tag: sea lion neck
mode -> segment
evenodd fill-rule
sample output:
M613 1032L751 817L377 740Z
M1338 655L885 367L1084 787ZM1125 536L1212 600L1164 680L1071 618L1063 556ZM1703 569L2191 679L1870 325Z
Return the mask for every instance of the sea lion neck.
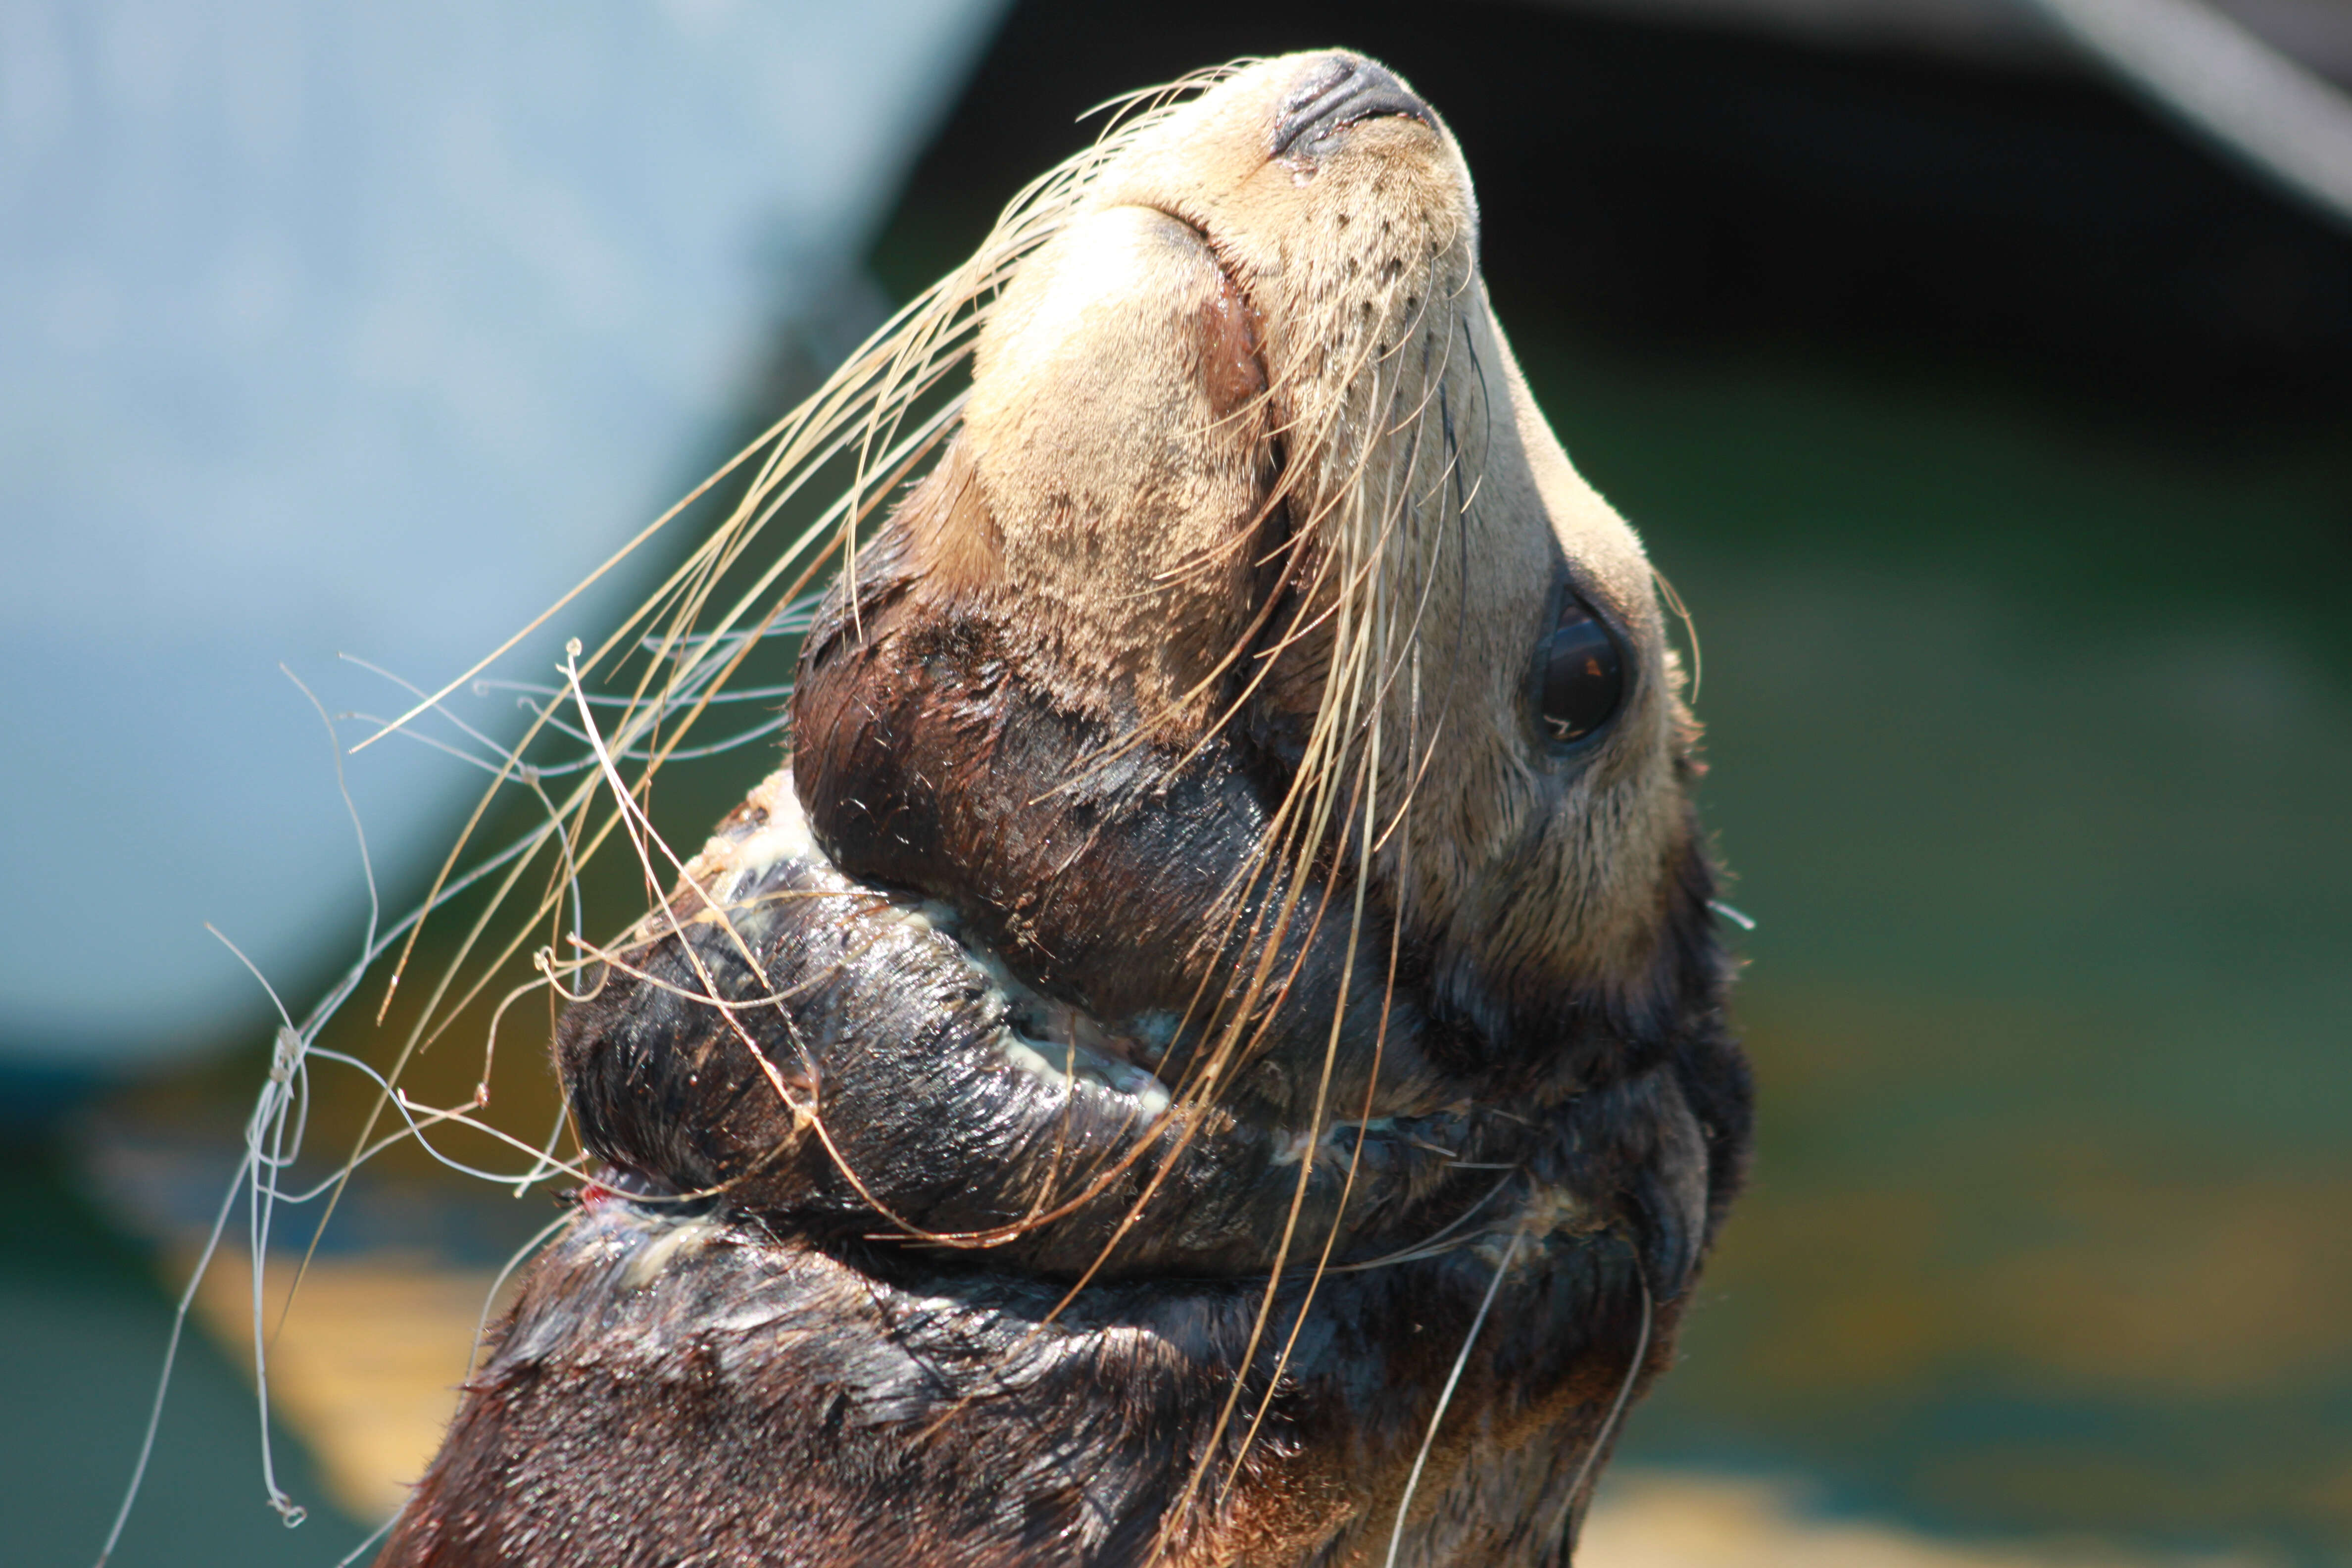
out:
M1666 1363L1699 1261L1741 1179L1748 1141L1748 1069L1728 1036L1707 848L1690 798L1696 740L1639 541L1568 462L1521 377L1481 284L1470 174L1442 119L1385 67L1332 50L1249 64L1141 116L1012 209L978 259L859 364L894 385L931 386L966 308L980 321L968 395L901 453L910 479L807 628L792 700L790 763L754 784L658 907L600 954L558 1027L557 1062L585 1152L615 1173L532 1273L384 1561L586 1568L709 1553L748 1563L1365 1563L1559 1564L1625 1406Z

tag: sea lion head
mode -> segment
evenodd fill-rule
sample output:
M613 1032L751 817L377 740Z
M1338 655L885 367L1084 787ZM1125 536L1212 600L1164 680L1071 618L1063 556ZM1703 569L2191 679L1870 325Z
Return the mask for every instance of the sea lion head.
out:
M1695 1040L1718 1037L1724 969L1706 905L1711 876L1687 795L1694 742L1650 569L1632 531L1575 473L1528 394L1485 295L1470 176L1444 123L1396 76L1357 55L1329 52L1257 62L1139 121L1069 179L1043 239L992 268L968 396L937 460L866 542L806 641L793 700L793 764L729 825L642 942L672 941L680 909L719 921L747 984L792 1002L761 1070L789 1063L806 1086L798 1108L705 1114L709 1054L615 1049L627 984L567 1022L562 1064L592 1148L686 1189L732 1184L740 1202L892 1222L1078 1273L1283 1267L1305 1223L1340 1247L1400 1244L1457 1212L1472 1183L1414 1151L1453 1150L1457 1166L1512 1168L1545 1142L1527 1118L1639 1082ZM1687 1275L1727 1173L1700 1159L1643 1231L1658 1287ZM1697 1147L1705 1113L1675 1105L1660 1134Z
M1327 52L1256 63L1158 120L1102 168L1067 223L1022 265L983 329L958 453L901 516L917 619L1000 627L1014 650L1001 695L1097 723L1107 745L1147 743L1173 757L1228 744L1256 780L1293 858L1346 861L1362 876L1428 997L1488 1063L1558 1058L1596 1011L1636 1029L1657 1026L1691 978L1673 973L1677 892L1698 852L1685 791L1693 739L1649 566L1632 531L1575 473L1528 393L1493 314L1477 266L1477 210L1467 168L1444 121L1399 79L1360 56ZM836 734L806 698L801 706L803 798L824 819L808 760ZM1073 795L1064 779L1031 778L1033 793Z
M1235 78L1161 130L1102 198L1164 206L1197 229L1265 326L1271 424L1286 461L1286 521L1311 540L1303 608L1354 633L1354 649L1327 635L1275 680L1264 702L1296 725L1349 708L1331 668L1377 671L1380 797L1412 808L1373 872L1460 1005L1527 1009L1537 1029L1549 1000L1571 995L1625 1001L1646 995L1674 865L1689 843L1675 767L1691 743L1648 565L1632 531L1574 472L1519 376L1478 274L1476 204L1461 153L1442 121L1398 79L1360 57L1329 54L1273 62Z
M583 1141L630 1205L715 1205L733 1238L722 1265L604 1225L541 1272L491 1375L549 1400L547 1364L617 1365L614 1342L681 1344L688 1313L758 1322L716 1272L763 1257L756 1294L923 1303L795 1327L748 1371L741 1444L801 1452L772 1414L803 1404L891 1412L864 1464L926 1464L937 1488L999 1488L1040 1464L1037 1434L1150 1417L1150 1443L1102 1447L1062 1529L1106 1563L1178 1545L1204 1561L1350 1560L1391 1513L1426 1561L1532 1561L1558 1552L1634 1381L1663 1363L1678 1303L1745 1162L1748 1077L1725 1032L1709 864L1689 798L1695 742L1651 569L1631 529L1578 477L1528 393L1486 295L1470 174L1446 125L1400 78L1358 54L1328 51L1255 62L1139 116L1013 211L944 299L981 311L968 395L807 634L793 702L792 766L757 787L564 1017L557 1057ZM866 1332L922 1339L926 1383L840 1389L841 1347ZM795 1472L832 1521L891 1506L820 1457ZM594 1394L606 1425L667 1421L625 1389ZM897 365L928 352L902 332L862 363Z

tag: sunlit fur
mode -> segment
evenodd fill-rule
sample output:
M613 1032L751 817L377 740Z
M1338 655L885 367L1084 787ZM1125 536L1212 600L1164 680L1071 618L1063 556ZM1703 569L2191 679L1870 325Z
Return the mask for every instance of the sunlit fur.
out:
M1311 590L1296 635L1316 657L1276 660L1257 700L1298 715L1307 740L1299 811L1376 818L1377 876L1408 916L1407 942L1426 946L1465 989L1532 997L1598 991L1626 1005L1643 1005L1673 866L1690 832L1674 771L1693 740L1647 563L1633 532L1572 468L1522 382L1476 273L1477 214L1467 172L1448 132L1402 117L1366 121L1308 177L1265 147L1296 58L1246 69L1152 125L1100 174L1061 231L1024 264L982 333L964 433L987 504L944 520L992 538L938 540L930 548L965 563L982 557L1045 636L1067 644L1067 668L1130 679L1148 729L1183 735L1218 717L1217 676L1249 638L1252 525L1273 490L1299 538L1287 569ZM1570 767L1553 760L1528 714L1527 672L1562 555L1578 586L1627 633L1638 681L1606 740ZM1202 367L1202 318L1216 311L1223 268L1252 306L1272 387L1243 408L1218 406L1221 367ZM1370 763L1376 777L1357 788L1334 774ZM1063 698L1102 707L1102 694L1076 684Z
M972 261L913 306L742 458L755 479L730 520L583 668L609 676L641 636L661 645L608 741L612 756L679 745L740 645L839 548L844 584L810 636L797 760L691 865L659 842L616 763L550 812L572 868L621 830L670 902L614 944L542 961L549 980L590 987L559 1053L589 1154L667 1183L629 1200L655 1218L593 1217L543 1262L386 1562L488 1562L499 1489L533 1464L530 1368L597 1365L597 1333L665 1342L693 1329L664 1298L774 1247L762 1291L805 1272L798 1313L870 1265L877 1291L913 1288L790 1217L826 1161L862 1205L862 1227L987 1253L1027 1294L952 1342L989 1378L1027 1358L1101 1367L1105 1407L1145 1396L1119 1378L1181 1377L1167 1458L1137 1473L1097 1562L1561 1562L1628 1395L1668 1357L1685 1292L1745 1164L1748 1081L1724 1028L1707 862L1687 795L1696 741L1649 566L1633 532L1575 472L1525 387L1478 277L1476 203L1458 148L1434 115L1384 114L1277 155L1268 137L1335 65L1315 55L1260 62L1181 85L1016 200ZM1009 1180L914 1145L860 1154L857 1100L757 1030L835 978L779 976L727 891L738 857L798 789L823 849L850 875L943 899L1020 969L1054 952L1023 948L1028 909L971 907L1003 834L1051 839L1055 814L1139 756L1167 789L1224 787L1264 824L1202 889L1167 882L1184 935L1139 928L1131 952L1021 978L1066 1006L1115 995L1182 1016L1173 1110L1019 1176L1039 1194L1003 1224L935 1227L904 1194ZM999 792L944 866L860 865L859 813L894 811L844 759L896 743L856 685L919 634L975 629L1015 647L999 710L1090 738L1053 776L996 775L953 787ZM1529 670L1564 583L1617 630L1629 679L1621 710L1589 744L1553 746L1530 710ZM1247 1168L1271 1198L1225 1195L1256 1230L1136 1257L1156 1194ZM950 1387L908 1443L982 1467L1003 1412ZM858 1561L855 1480L812 1471L773 1482L850 1498L837 1534L774 1540L773 1561ZM778 548L761 537L786 501L844 452L860 473L814 530ZM736 1144L663 1170L681 1111L723 1089ZM1014 1544L920 1532L925 1499L865 1498L958 1562L1022 1562ZM709 1193L736 1228L648 1244L664 1204ZM1359 1176L1370 1126L1424 1120L1451 1147L1419 1144ZM1071 846L1127 832L1156 797L1125 785ZM970 394L917 425L910 411L970 354ZM895 913L853 887L824 906L843 929ZM1317 1310L1364 1342L1356 1369L1307 1326ZM612 1509L612 1477L564 1471L585 1508ZM626 1026L655 1031L620 1068L604 1042ZM663 1509L657 1454L624 1478ZM789 1410L794 1375L771 1368L764 1409ZM759 563L752 590L715 605L716 584ZM1402 1378L1387 1401L1316 1392ZM697 1074L661 1058L695 1029ZM1449 1332L1443 1346L1404 1343L1424 1316ZM446 1026L447 980L415 1037ZM749 989L712 973L740 953ZM677 1539L661 1517L631 1540ZM528 1561L572 1563L559 1540ZM560 879L529 930L561 908Z

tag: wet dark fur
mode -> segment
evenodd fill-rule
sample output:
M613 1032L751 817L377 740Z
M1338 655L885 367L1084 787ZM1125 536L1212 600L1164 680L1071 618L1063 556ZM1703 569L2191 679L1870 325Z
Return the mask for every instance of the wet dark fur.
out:
M1192 1141L1132 1226L1120 1233L1173 1134L1077 1214L995 1248L971 1250L899 1241L780 1100L768 1076L713 1008L616 973L565 1018L558 1057L585 1142L646 1195L727 1188L722 1197L681 1205L606 1192L531 1273L384 1563L1143 1563L1225 1404L1296 1178L1265 1147L1294 1103L1245 1106ZM1453 1170L1433 1143L1481 1164L1520 1164L1506 1189L1559 1194L1564 1223L1533 1241L1468 1362L1417 1502L1451 1561L1564 1560L1577 1476L1621 1387L1651 1298L1650 1372L1668 1360L1684 1289L1740 1176L1748 1137L1748 1074L1723 1031L1706 864L1691 858L1659 979L1672 1026L1635 1040L1586 1019L1583 1048L1540 1063L1430 1016L1408 984L1390 1021L1391 1050L1443 1081L1454 1108L1367 1142L1337 1261L1375 1258L1436 1232L1491 1196L1496 1172ZM1103 1007L1164 1004L1135 956L1194 935L1229 855L1263 821L1262 767L1214 747L1173 780L1148 751L1091 773L1074 797L1037 798L1104 738L1070 715L1043 711L997 628L898 627L890 615L902 563L887 547L868 556L863 635L840 616L812 637L797 708L803 795L845 868L949 898L1034 968L1034 980ZM1041 1087L958 1049L996 1022L941 938L858 918L881 901L788 865L740 895L730 915L785 1002L737 1016L793 1090L812 1092L845 1162L886 1206L933 1230L980 1229L1020 1218L1055 1149L1119 1149L1136 1130L1080 1102L1003 1111ZM1496 1244L1325 1278L1265 1425L1223 1504L1196 1503L1171 1536L1178 1561L1337 1561L1384 1548L1392 1499L1496 1265ZM1284 1300L1254 1363L1243 1415L1255 1408L1337 1202L1339 1172L1318 1169ZM719 926L705 921L688 935L725 996L766 994ZM624 960L690 994L701 984L674 937L659 935ZM1049 1325L1045 1315L1108 1245L1109 1267ZM1328 998L1329 936L1318 932L1303 988ZM1209 1490L1218 1492L1247 1422L1220 1436ZM682 1233L664 1264L632 1282L630 1265Z
M583 1144L606 1173L528 1278L380 1563L585 1568L665 1564L1377 1563L1450 1374L1461 1370L1408 1510L1401 1563L1564 1563L1622 1401L1668 1363L1689 1285L1745 1170L1749 1137L1748 1070L1727 1032L1710 868L1694 822L1668 881L1645 971L1592 994L1429 953L1412 916L1370 889L1351 956L1356 868L1335 851L1275 860L1237 900L1234 882L1294 782L1286 719L1227 687L1239 715L1210 735L1154 742L1120 671L1076 668L982 563L937 553L971 492L952 448L902 506L808 639L794 700L794 788L824 860L789 858L685 885L622 946L561 1023L556 1058ZM926 898L1045 999L1085 1011L1130 1050L1152 1015L1186 1020L1140 1060L1171 1085L1219 1070L1156 1124L1120 1095L1010 1067L995 1045L1016 1005L934 921L905 918ZM1331 1021L1344 996L1342 1042L1320 1109L1327 1137L1298 1173ZM720 831L739 849L768 827L757 794ZM1280 604L1230 605L1235 625L1280 627ZM1270 1268L1281 1268L1274 1311L1255 1334ZM1272 991L1246 992L1268 944Z
M1136 1282L1091 1288L1045 1332L1032 1333L1059 1293L1052 1282L915 1264L879 1248L812 1248L741 1220L635 1289L616 1279L648 1241L645 1222L616 1201L583 1223L537 1272L384 1561L438 1564L1129 1563L1146 1562L1171 1496L1204 1447L1256 1304L1246 1284ZM1490 1272L1465 1255L1444 1263L1328 1280L1274 1417L1259 1434L1221 1528L1203 1529L1245 1562L1320 1561L1318 1546L1385 1538L1387 1520L1357 1511L1360 1477L1395 1469L1401 1442L1416 1440ZM1560 1266L1518 1299L1463 1384L1437 1462L1474 1447L1491 1462L1512 1450L1578 1453L1602 1421L1638 1331L1632 1272L1622 1248L1561 1248ZM1486 1562L1538 1530L1559 1534L1568 1477L1554 1473L1549 1506L1534 1516L1460 1491L1445 1500ZM1217 1445L1221 1460L1239 1450L1238 1426Z

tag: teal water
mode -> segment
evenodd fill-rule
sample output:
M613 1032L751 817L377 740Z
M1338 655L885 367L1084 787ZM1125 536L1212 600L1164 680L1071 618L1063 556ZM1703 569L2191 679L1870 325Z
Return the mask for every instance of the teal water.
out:
M171 1310L147 1258L110 1234L54 1158L33 1147L0 1145L0 1561L27 1568L74 1568L94 1563L131 1474L171 1328ZM360 1543L365 1531L326 1502L300 1443L280 1427L274 1432L278 1483L310 1512L300 1528L289 1530L267 1505L260 1468L260 1436L250 1384L194 1324L183 1342L152 1465L113 1562L123 1568L329 1568Z
M1757 919L1739 1005L1763 1094L1759 1165L1685 1337L1685 1363L1629 1429L1630 1457L1757 1468L1810 1480L1841 1504L1969 1532L2080 1531L2154 1543L2256 1545L2316 1563L2352 1552L2352 441L2302 437L2200 447L2002 395L1827 367L1635 364L1538 341L1521 343L1531 378L1578 465L1633 520L1696 616L1705 665L1696 709L1708 726L1706 816L1736 878L1729 899Z
M1702 802L1754 931L1738 1005L1763 1093L1759 1167L1691 1315L1681 1366L1630 1425L1627 1460L1759 1471L1804 1482L1831 1506L1958 1535L2093 1534L2126 1545L2251 1547L2312 1565L2352 1557L2352 440L2307 435L2197 443L1985 387L1809 360L1669 363L1597 352L1545 331L1517 322L1528 374L1577 463L1633 520L1696 619L1710 773ZM11 1166L12 1234L0 1271L0 1507L11 1563L87 1562L126 1473L168 1310L143 1261L110 1243L46 1165ZM192 1338L151 1489L120 1562L332 1563L358 1531L324 1513L290 1534L261 1505L249 1394L225 1358ZM290 1446L289 1488L320 1501Z

